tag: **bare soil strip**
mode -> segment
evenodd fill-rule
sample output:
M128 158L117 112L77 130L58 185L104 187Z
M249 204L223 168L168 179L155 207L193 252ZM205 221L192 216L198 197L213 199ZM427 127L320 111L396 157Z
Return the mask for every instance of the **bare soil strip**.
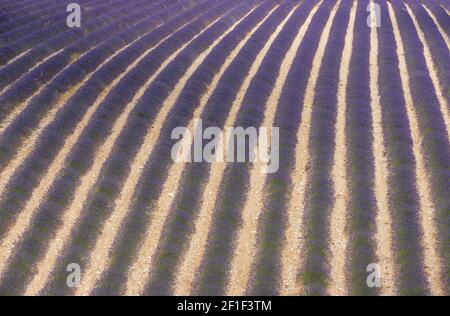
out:
M226 35L233 31L238 24L249 14L256 8L252 9L246 15L236 22L213 43L208 49L201 53L191 65L164 102L162 107L156 116L156 120L146 134L145 139L131 165L132 167L110 217L103 228L90 255L89 263L84 275L82 283L75 293L75 295L89 295L94 288L98 280L110 265L109 254L123 222L131 207L133 193L144 170L144 167L151 155L153 149L160 136L160 133L169 114L186 84L191 77L209 54L223 39ZM144 244L148 245L152 249L156 249L165 219L168 216L162 211L171 204L172 197L165 191L173 189L173 184L166 182L162 193L156 207L152 213L156 215L152 219L152 224L146 232L144 239ZM132 281L132 288L138 292L141 290L147 276L146 272L140 270L135 272L143 273L137 277L137 279ZM153 257L154 252L141 259L150 261L150 262L145 261L144 266L151 265L151 261L149 257ZM150 250L146 248L145 251Z
M243 223L237 234L231 268L226 291L226 294L234 296L245 295L248 286L251 270L257 251L257 234L259 219L264 207L265 188L267 175L261 171L268 166L263 162L258 161L253 164L250 175L250 186L242 213ZM283 61L274 87L268 100L263 122L260 126L267 127L273 127L277 108L281 94L289 72L301 43L313 17L319 6L317 3L303 24L300 28Z
M376 231L375 235L376 245L376 253L383 277L381 291L381 295L394 295L395 273L395 262L393 253L392 232L392 220L389 208L388 195L388 168L382 122L382 106L380 102L379 82L378 49L377 27L371 27L370 40L370 70L369 68L372 118L373 140L372 149L373 147L375 179L374 180L377 209L376 220ZM372 10L371 11L372 25L375 25L376 18L375 13L374 2L371 1Z
M348 294L345 281L347 246L349 238L346 228L347 219L348 187L348 183L346 171L346 155L347 157L345 127L346 117L346 94L353 43L353 33L355 30L356 10L357 4L355 1L351 9L349 23L346 34L339 74L339 79L337 111L335 131L336 135L336 141L333 167L332 171L335 191L334 203L330 219L330 255L331 278L328 291L332 295L338 295L340 296Z
M219 194L220 186L226 167L226 163L222 162L216 162L211 165L211 169L209 178L202 195L199 214L195 222L195 227L194 232L189 243L188 249L181 264L179 266L173 290L175 295L190 295L192 291L194 280L199 271L202 260L206 251L207 239L211 228L215 205ZM237 116L240 106L252 80L255 76L270 48L285 24L296 9L292 9L291 11L273 33L258 54L236 96L224 125L225 128L233 126ZM227 142L221 139L218 146L220 147Z
M317 50L313 60L312 67L305 92L300 126L297 133L297 137L295 169L292 178L292 184L293 186L289 202L287 225L283 246L281 262L281 295L299 295L302 291L302 285L298 279L298 275L302 265L302 253L304 249L304 236L303 221L305 206L305 197L307 177L307 166L310 159L309 139L312 114L312 109L315 93L315 88L319 73L321 64L330 33L331 27L338 8L338 3L336 3L332 10L329 18L322 32Z
M448 49L450 49L450 40L447 34L442 26L438 21L434 15L430 10L425 4L422 4L423 8L427 11L428 15L431 17L439 31L441 35L445 41Z
M51 172L46 173L38 185L34 190L30 199L26 204L13 225L0 243L0 253L2 253L2 257L0 257L0 275L5 271L7 263L15 246L28 228L37 212L40 205L49 191L52 184L58 176L63 167L67 157L73 148L94 114L97 110L112 88L132 69L140 62L140 60L162 42L170 36L170 34L155 46L148 50L141 56L128 66L126 70L109 85L101 93L94 104L90 106L80 122L76 126L74 131L66 140L62 148L56 157L51 163L48 168ZM99 68L108 63L113 58L135 42L133 42L124 47L102 63ZM88 77L85 81L89 80Z
M394 11L390 2L388 2L389 14L393 25L393 29L397 46L397 53L399 60L399 67L401 75L402 86L404 93L406 104L408 119L410 123L411 134L413 141L413 151L416 161L416 167L417 187L419 194L420 211L419 214L422 230L423 228L422 244L424 255L424 267L432 295L443 295L443 286L440 278L442 274L441 269L441 263L439 259L437 243L437 234L435 228L435 208L432 202L430 183L426 171L424 157L421 151L421 134L418 127L419 123L413 103L411 88L409 84L409 74L406 61L404 48L397 20Z
M433 61L431 52L426 40L425 34L423 32L414 14L408 4L404 3L412 19L418 34L420 41L423 46L424 55L429 74L436 92L437 97L439 101L440 107L443 117L447 131L448 139L450 139L450 108L446 98L444 96L443 91L445 88L440 84L439 79L437 72L437 68Z
M28 284L25 295L36 295L45 285L51 272L55 265L59 255L68 241L80 217L84 204L88 197L89 193L95 184L101 172L103 166L112 150L116 140L127 122L129 114L150 85L166 66L192 41L204 32L201 32L171 55L148 80L144 86L140 88L134 98L127 106L116 121L109 136L99 149L90 170L81 178L80 184L74 194L75 198L64 214L62 220L63 225L59 228L44 257L37 265L37 272L34 276L32 281Z

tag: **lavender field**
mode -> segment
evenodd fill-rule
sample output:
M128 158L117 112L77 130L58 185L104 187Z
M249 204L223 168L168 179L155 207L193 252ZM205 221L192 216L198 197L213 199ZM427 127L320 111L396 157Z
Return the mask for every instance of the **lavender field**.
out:
M450 0L99 0L0 0L0 295L334 295L450 295ZM261 135L266 128L278 131L267 143L272 155L268 158ZM206 154L212 147L213 161Z

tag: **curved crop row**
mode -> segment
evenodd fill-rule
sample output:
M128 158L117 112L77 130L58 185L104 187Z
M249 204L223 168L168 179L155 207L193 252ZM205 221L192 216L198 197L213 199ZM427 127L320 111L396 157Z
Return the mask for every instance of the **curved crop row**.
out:
M347 93L346 135L347 143L347 172L349 180L348 222L349 238L349 250L347 270L350 274L349 281L350 293L356 294L374 294L377 289L368 287L366 283L366 268L370 264L376 262L375 253L376 246L374 238L375 234L376 200L374 189L374 155L372 151L373 139L371 127L373 123L371 115L371 97L369 71L370 41L371 28L367 27L367 7L370 1L358 1L355 26L358 31L354 35L353 48L354 52L350 64Z
M207 251L201 261L204 268L199 274L196 289L197 293L224 294L231 295L244 294L249 291L248 284L251 274L250 268L256 251L255 244L256 238L253 229L245 227L252 224L251 216L246 201L245 188L250 178L250 164L237 162L232 164L226 164L218 175L213 170L209 178L220 177L221 189L213 193L215 197L209 211L216 215L212 222L206 246ZM305 20L305 13L311 12L312 7L310 3L305 5L294 6L272 34L272 42L267 51L255 69L252 77L246 88L231 110L224 127L235 126L246 128L253 125L258 128L264 121L267 107L271 110L277 104L268 104L272 90L280 72L281 65L301 26L308 27L309 22ZM250 233L248 241L248 249L242 242L246 233ZM246 142L245 147L246 157L252 149ZM258 210L257 205L255 205L254 213L257 220ZM269 112L267 120L272 121L272 116ZM224 143L229 145L229 139L225 139ZM256 164L252 168L258 168L258 173L260 166ZM242 254L238 254L239 248L243 249ZM242 264L238 261L242 258Z
M28 107L26 103L22 105L26 108L22 111L14 112L11 119L13 121L11 125L7 122L2 122L5 124L0 130L5 129L5 133L2 138L2 151L1 160L3 163L0 184L0 194L2 194L8 182L30 153L34 145L42 133L59 113L61 106L76 92L79 87L85 83L84 80L78 83L73 87L60 93L55 93L55 91L62 90L62 84L68 84L78 76L81 80L85 74L82 68L86 68L92 65L93 59L89 58L85 59L81 58L77 64L83 66L83 62L88 62L87 66L70 69L58 76L53 84L46 87L42 92L37 94L36 98L32 98L31 102ZM157 16L152 24L147 21L147 26L150 27L163 16ZM89 80L95 73L91 72L85 80ZM170 15L173 11L169 10L164 16ZM19 116L17 120L13 120L15 115ZM111 59L114 55L107 58ZM119 39L119 43L123 42Z
M389 171L388 181L389 185L389 202L392 218L392 236L395 253L395 261L398 268L396 272L398 285L394 291L399 294L410 294L423 292L424 280L424 275L422 271L422 258L420 248L420 230L418 218L420 207L416 185L415 160L410 125L415 123L409 121L402 84L397 53L397 45L386 4L379 2L381 13L385 15L384 26L378 30L379 51L378 55L379 69L379 81L380 101L383 105L382 110L382 121L386 146L386 155Z
M424 0L423 3L424 8L433 15L436 20L439 24L447 37L447 39L450 35L450 20L448 15L442 7L438 5L435 1L431 0Z
M11 1L4 1L1 3L0 14L0 23L4 23L13 20L18 17L19 17L23 14L25 14L30 11L35 7L40 6L33 0L14 1L11 5ZM49 1L58 1L56 0L46 0Z
M104 169L114 149L120 136L128 132L128 126L133 125L133 121L136 111L142 111L142 106L155 87L161 94L151 99L157 101L152 107L147 100L144 107L158 111L158 120L153 124L159 126L166 116L167 110L175 96L167 95L167 100L163 105L157 103L164 99L165 94L160 89L161 82L168 85L167 94L171 85L177 94L178 88L196 65L197 60L206 54L203 50L214 41L219 41L223 35L216 39L222 32L226 32L228 24L221 21L228 21L233 22L235 15L242 14L238 9L226 13L222 18L213 17L212 12L207 16L211 25L198 34L177 53L165 63L164 67L160 69L134 97L132 102L128 104L124 112L129 117L125 123L123 115L116 121L120 124L114 126L113 133L109 135L107 140L100 149L103 154L101 159L95 159L91 172L96 181L86 181L81 185L90 187L92 192L105 193L105 189L112 196L111 182L101 187L97 186L100 180L98 170ZM80 234L86 242L84 245L89 246L89 240L96 235L92 233L92 223L97 223L100 228L106 216L110 216L105 227L99 237L91 247L95 245L91 258L95 262L82 260L86 266L87 274L86 280L76 293L84 295L90 293L101 276L101 272L109 267L108 258L108 250L114 240L114 227L113 223L126 214L127 209L121 209L120 205L99 211L99 202L105 201L105 194L95 195L93 201L86 195L86 208L96 212L89 212L83 217L76 234ZM149 130L150 136L145 136L144 149L140 149L135 162L137 166L135 170L143 170L139 162L150 154L151 146L146 144L153 133L159 131L161 127L156 127ZM223 5L216 9L216 13L230 10L235 3L231 2ZM99 262L103 262L103 269L98 271ZM179 80L176 87L172 86ZM187 70L186 75L181 75ZM85 232L89 230L89 236ZM192 67L187 68L192 63ZM111 200L111 204L115 201Z
M175 278L175 275L171 275L170 271L175 272L181 258L176 254L182 254L188 240L189 232L192 228L192 222L195 217L199 218L205 216L200 214L190 214L185 211L191 209L187 207L192 200L192 194L190 201L177 201L177 195L185 192L180 192L183 184L183 174L184 164L176 163L170 167L157 203L157 210L163 210L164 214L170 214L167 220L162 234L163 238L158 246L156 265L158 269L152 273L153 277L146 292L148 294L169 294L173 282L169 278ZM192 132L195 128L195 121L202 113L210 100L206 100L204 104L201 108L197 106L194 113L194 118L186 121L186 112L182 110L181 105L183 101L181 99L179 113L174 115L174 119L167 126L166 139L175 126L187 126ZM278 30L284 30L287 22L295 20L293 16L296 11L291 11L279 26L275 32L276 35ZM160 150L161 155L167 155L173 143L166 146L165 150ZM169 203L165 203L165 196L173 195ZM230 65L238 58L240 51ZM209 99L215 91L210 91ZM292 30L295 30L295 26L290 25ZM177 213L171 213L174 208ZM274 41L270 47L276 45ZM191 90L195 89L193 84ZM236 112L232 108L231 112ZM201 244L195 246L202 247ZM199 263L201 258L197 258ZM269 45L271 41L265 44Z

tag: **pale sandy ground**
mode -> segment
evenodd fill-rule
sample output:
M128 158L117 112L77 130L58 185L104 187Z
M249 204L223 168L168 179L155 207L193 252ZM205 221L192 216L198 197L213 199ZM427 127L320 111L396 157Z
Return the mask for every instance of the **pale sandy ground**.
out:
M330 275L331 279L328 289L329 295L343 295L347 294L347 290L345 277L347 248L349 237L346 227L347 220L348 192L348 183L346 171L346 138L345 131L347 94L346 96L350 62L352 54L353 33L355 30L356 10L357 4L355 1L351 10L349 24L347 28L345 40L340 67L337 111L335 131L336 140L333 167L332 171L334 183L335 199L330 218Z
M373 145L375 177L375 192L377 208L376 221L376 232L375 236L376 244L376 254L381 270L382 280L381 295L394 295L395 273L395 265L392 240L392 220L389 208L388 195L388 176L386 152L382 123L382 106L380 103L380 99L378 82L379 78L378 74L379 70L378 61L378 48L377 28L372 26L370 37L371 52L370 53L370 81L373 135ZM375 8L372 11L372 23L375 23Z

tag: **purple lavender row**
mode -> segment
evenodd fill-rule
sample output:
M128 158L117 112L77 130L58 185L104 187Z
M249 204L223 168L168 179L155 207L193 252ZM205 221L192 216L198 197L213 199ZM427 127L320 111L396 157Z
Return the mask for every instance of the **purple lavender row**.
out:
M280 157L279 170L275 173L268 175L266 187L269 194L268 200L261 218L260 239L257 244L261 245L259 258L257 258L255 274L252 280L253 286L250 294L259 295L279 295L280 262L287 210L291 183L291 175L295 162L295 149L297 141L297 130L300 126L301 114L303 106L304 95L312 66L312 62L319 43L320 37L317 33L322 29L323 23L318 17L312 19L311 24L300 46L287 77L278 105L274 126L279 127L280 137ZM303 8L308 15L315 1L305 1Z
M450 1L448 0L437 0L437 2L439 2L441 6L445 8L446 10L450 10Z
M156 202L157 196L160 191L166 175L164 171L172 162L170 152L171 141L170 136L173 128L187 123L194 110L215 74L226 59L231 51L259 20L263 18L275 3L267 2L255 10L215 47L187 82L169 115L147 165L144 177L155 179L155 185L147 188L139 182L138 186L146 189L147 206L137 208L132 206L126 222L131 223L137 218L141 218L140 223L145 224L147 220L142 218L146 211L150 212L152 205ZM199 40L197 44L188 48L162 72L137 105L127 127L118 139L116 148L108 161L98 187L111 190L115 195L119 193L133 159L141 144L149 126L156 117L157 112L176 82L171 78L178 77L180 64L191 64L186 59L190 54L190 50L197 46L196 50L202 51L210 45L210 40ZM138 250L138 241L145 227L141 225L139 230L125 224L123 231L124 238L120 238L117 242L119 246L113 251L114 263L107 273L97 292L119 294L121 287L125 278L134 253ZM180 233L177 243L172 244L171 258L166 258L164 267L156 263L154 277L150 288L160 293L168 293L170 285L169 279L173 278L176 264L181 257L182 251L175 251L177 247L182 246L182 236ZM254 4L258 5L259 1L249 1L234 10L233 16L229 15L225 16L220 23L225 24L227 29L242 15L248 12ZM102 199L102 194L96 194L91 200L93 205ZM83 253L77 253L76 257L84 257ZM172 225L168 224L169 232ZM125 249L122 242L126 243ZM171 238L167 233L167 239ZM160 254L155 258L161 258ZM183 238L188 239L187 235Z
M339 77L340 65L339 61L342 55L352 2L346 1L341 3L334 20L321 64L315 90L316 91L312 107L311 130L309 142L310 151L309 174L306 186L305 217L304 222L306 235L305 240L305 249L306 255L302 275L306 293L316 295L322 295L326 293L327 280L329 280L329 263L330 217L334 200L333 175L332 171L334 159L335 141L335 131L337 111ZM370 294L364 290L359 292L355 289L356 294ZM356 285L365 281L365 276L363 280L355 280ZM366 266L362 266L357 268L364 271ZM355 288L353 283L348 287ZM375 295L375 290L369 293ZM318 38L321 32L317 31Z
M366 269L369 264L375 262L375 224L376 204L374 188L374 158L372 148L373 139L369 67L370 43L370 36L371 28L367 26L367 7L370 1L364 0L358 2L356 15L354 36L351 62L350 60L347 94L346 126L347 170L349 190L349 198L347 210L348 214L349 250L347 262L348 282L351 294L372 295L374 290L368 287L366 282L367 274Z
M0 139L1 154L0 159L0 168L3 168L19 149L22 143L35 129L45 114L55 106L60 96L67 92L86 77L88 73L95 71L105 59L109 57L128 42L130 42L146 31L158 25L177 12L172 10L163 11L166 7L162 4L155 4L146 9L141 9L139 13L147 14L154 13L130 29L126 29L127 25L123 25L118 31L122 32L97 46L56 76L31 100L27 106L4 132ZM8 113L7 108L8 103L15 104L25 101L28 96L40 88L40 74L44 73L49 76L68 64L72 53L68 52L54 57L17 82L0 97L0 102L3 106L3 113ZM95 41L90 41L86 38L86 49L97 44ZM98 41L101 41L102 33L98 33ZM171 2L165 2L169 7Z
M140 10L135 7L135 5L146 5L146 0L132 0L134 1L124 8L117 8L106 16L90 23L91 29L86 25L86 34L80 38L76 37L63 40L57 42L58 36L54 39L37 47L19 59L11 63L0 70L0 74L3 74L3 79L0 83L0 89L4 88L8 85L14 83L11 87L2 94L1 101L4 106L0 115L4 115L13 107L27 99L33 92L50 80L61 70L80 55L91 49L116 33L134 24L136 20L143 19L150 13L158 8L156 5L149 5L150 9L145 7ZM50 58L31 71L28 70L36 63L61 48L64 48L61 52ZM54 48L50 51L47 46L51 41L56 45L49 45Z
M1 4L0 5L0 22L3 22L11 20L22 15L27 12L28 12L29 8L29 7L33 7L37 4L35 0L30 0L16 1L12 2L9 0L3 0Z
M443 8L439 5L433 0L423 0L423 4L429 9L436 18L437 20L441 25L445 32L447 36L450 36L450 19L448 15Z
M431 191L432 200L435 206L437 223L436 223L439 240L439 249L440 254L443 258L443 265L447 272L449 268L448 259L450 255L448 251L450 239L450 218L447 213L450 208L450 145L446 128L434 87L431 81L423 53L423 47L419 39L412 20L405 8L403 2L393 1L393 6L399 25L402 40L404 44L405 52L405 56L409 73L409 81L411 88L414 105L419 123L418 127L424 136L422 140L421 148L423 152L425 160L425 167L428 173L431 184ZM448 286L448 282L442 283Z
M379 68L379 87L382 116L382 122L388 167L388 189L389 193L388 200L393 226L392 231L395 261L397 268L398 295L411 295L424 294L426 290L426 283L423 268L423 257L420 245L421 234L418 215L420 210L418 193L416 185L415 160L413 151L410 124L408 120L406 107L400 72L398 67L399 61L397 54L397 46L393 30L392 21L390 21L387 5L384 1L377 1L381 8L381 13L384 18L382 26L377 29L378 34L379 52L378 58Z
M201 189L195 184L200 182L198 176L201 174L196 174L197 179L193 181L183 179L183 185L175 198L172 208L172 214L163 233L164 239L158 250L155 262L156 269L154 278L148 288L145 294L154 295L168 294L171 284L175 279L174 274L182 256L183 252L189 244L189 238L198 214L199 209L197 205L198 199L201 195ZM273 69L266 68L266 80L272 76L271 71L276 70L278 65L283 61L277 53L282 54L286 49L286 45L290 45L290 37L285 35L289 32L294 37L302 21L301 11L298 9L289 20L282 35L285 41L278 40L272 45L278 49L278 53L274 50L269 51L265 61L263 63L262 67L273 66ZM228 115L206 114L209 111L217 111L217 107L222 107L222 104L216 101L208 104L202 116L202 120L205 120L205 126L221 126L221 119L225 120ZM174 127L181 125L187 125L187 117L181 107L183 100L180 100L180 108L173 116L172 122L167 127L167 136ZM226 262L230 258L226 256L231 248L225 250L224 256L225 260L220 266L216 267L216 272L222 274L226 271L221 269L226 267ZM166 157L170 156L170 149L173 144L173 141L164 148L158 149L161 157ZM230 226L228 231L221 237L229 239L235 228ZM186 92L195 91L195 82L193 81L191 85ZM185 176L189 177L190 170L185 172ZM249 48L249 41L243 49ZM258 78L264 74L260 71ZM292 10L292 3L288 3L289 6ZM186 94L185 101L190 97ZM305 20L308 14L303 14ZM225 80L225 73L221 79ZM216 92L222 88L218 86ZM220 111L227 111L226 107ZM152 173L148 173L148 179ZM153 172L157 170L154 166ZM269 60L273 61L272 65ZM154 161L158 161L155 157ZM235 57L238 58L243 55Z
M429 47L438 75L439 83L447 103L450 103L450 55L449 50L444 39L437 28L434 22L418 0L408 0L407 2L411 8L418 22L419 26L423 31L426 42L425 44Z
M132 252L136 250L139 243L139 239L145 228L146 216L145 211L150 209L152 202L156 201L162 184L165 179L164 169L158 170L159 163L153 159L147 167L144 177L140 180L139 191L136 195L136 202L132 207L132 214L128 217L127 222L124 226L123 233L113 254L119 260L108 273L97 293L118 293L121 284L115 281L112 286L108 283L115 278L122 280L129 266ZM229 107L256 55L278 24L288 12L288 8L292 5L287 3L280 6L265 22L252 37L225 73L207 106L207 114L203 113L202 117L206 120L212 117L225 120L226 116L226 112ZM226 53L222 53L220 48L217 47L194 77L199 78L210 76L209 67L216 68L215 62L216 58L220 61ZM194 87L198 80L192 79L177 103L176 108L179 113L183 113L182 99L186 102L191 90L198 93ZM181 246L181 241L185 240L188 227L180 227L180 233L176 237L172 232L174 228L172 222L168 225L171 238L180 238L180 242L172 245L176 248ZM188 226L192 222L194 214L189 209L188 213L184 213L186 209L178 203L174 211L185 218ZM182 196L193 198L200 195L195 193L197 186L189 185L188 187L184 186ZM207 165L194 164L189 170L198 169L205 169ZM145 116L151 109L146 110L145 103L142 103L140 112ZM157 290L164 293L167 284L162 283L162 287L158 289L153 288L152 291ZM201 183L201 178L187 180L190 183ZM236 41L233 37L227 35L227 41ZM162 276L158 276L156 284L162 282ZM119 151L123 152L127 150L124 144ZM161 166L165 166L168 161L162 161ZM171 116L172 123L178 118ZM270 1L264 6L275 4ZM164 160L168 160L170 156L165 155ZM168 264L176 264L173 262L168 260ZM207 169L203 176L207 177ZM256 13L252 13L252 20ZM184 116L179 114L179 119ZM158 153L153 157L159 157ZM173 274L168 277L173 278ZM221 113L225 115L216 115ZM180 256L181 252L176 254Z

